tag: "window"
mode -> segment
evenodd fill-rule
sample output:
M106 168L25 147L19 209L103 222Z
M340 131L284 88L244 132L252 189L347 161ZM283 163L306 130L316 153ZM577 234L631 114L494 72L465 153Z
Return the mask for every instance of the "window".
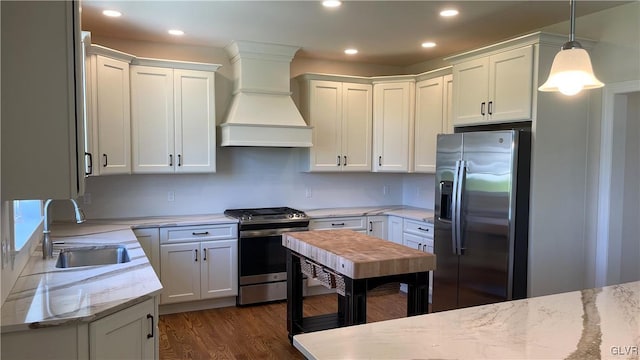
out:
M19 251L28 241L33 235L36 229L39 227L43 220L42 201L40 200L19 200L13 202L14 237L14 250Z

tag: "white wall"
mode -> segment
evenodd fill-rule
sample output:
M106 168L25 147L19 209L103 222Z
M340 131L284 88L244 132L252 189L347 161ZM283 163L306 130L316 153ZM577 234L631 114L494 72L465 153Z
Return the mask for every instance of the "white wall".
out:
M597 40L596 45L589 51L596 76L606 84L640 79L640 2L636 1L631 3L581 17L576 19L576 37ZM585 287L595 287L596 269L595 261L596 255L597 212L598 208L597 203L600 149L602 118L602 90L598 89L589 91L589 125L586 178L587 192L585 242ZM564 34L568 33L569 25L567 21L542 29L545 31Z
M131 175L94 177L88 179L86 192L91 194L91 204L81 205L89 218L109 218L191 214L220 213L229 208L276 206L287 206L304 209L342 206L397 205L403 202L403 174L364 173L348 174L312 174L301 172L301 157L305 150L290 148L219 148L217 162L217 174L171 175ZM175 192L175 199L172 203L166 200L168 191ZM384 185L389 185L390 193L384 196L383 191ZM68 210L58 215L67 218ZM307 197L308 189L311 197Z
M620 268L620 282L636 281L640 280L640 238L640 149L640 93L635 93L628 96L627 101L626 133L624 167L624 185L621 190L623 196L622 207L622 214Z
M435 179L435 175L431 174L405 174L403 177L402 188L403 192L402 201L402 205L412 206L429 209L434 209Z

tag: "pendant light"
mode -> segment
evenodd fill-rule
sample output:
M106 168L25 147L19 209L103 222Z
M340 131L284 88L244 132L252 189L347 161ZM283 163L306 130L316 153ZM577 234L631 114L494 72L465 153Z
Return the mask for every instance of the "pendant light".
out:
M589 55L579 42L575 40L575 0L570 0L570 39L561 48L560 52L555 56L548 79L543 85L538 88L539 91L554 92L558 91L569 96L574 95L585 89L601 88L605 85L594 76Z

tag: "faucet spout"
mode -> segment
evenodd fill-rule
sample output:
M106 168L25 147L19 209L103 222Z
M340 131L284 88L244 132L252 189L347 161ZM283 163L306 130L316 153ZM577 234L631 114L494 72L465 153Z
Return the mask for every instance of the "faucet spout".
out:
M44 215L43 238L42 245L43 259L49 259L53 257L53 244L50 238L49 219L49 207L53 200L54 199L49 199L45 201L44 208ZM85 221L85 216L82 210L75 199L69 199L72 203L74 207L74 214L76 219L76 223L80 224Z

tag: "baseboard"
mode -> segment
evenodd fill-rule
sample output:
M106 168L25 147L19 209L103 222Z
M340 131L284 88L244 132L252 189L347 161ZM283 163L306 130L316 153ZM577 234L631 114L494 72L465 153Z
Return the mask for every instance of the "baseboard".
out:
M195 311L218 308L236 306L236 296L229 297L214 299L209 299L182 303L162 304L159 307L159 314L163 315L182 312Z

